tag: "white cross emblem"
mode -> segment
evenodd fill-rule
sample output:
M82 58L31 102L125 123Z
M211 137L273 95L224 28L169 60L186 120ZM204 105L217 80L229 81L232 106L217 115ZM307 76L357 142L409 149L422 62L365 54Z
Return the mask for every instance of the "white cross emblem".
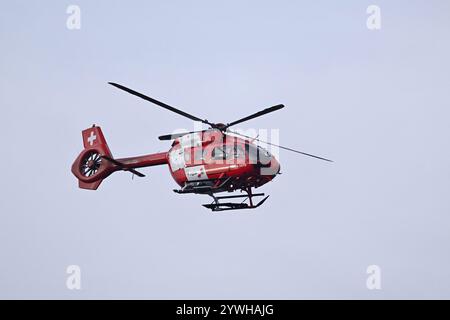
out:
M90 134L90 135L87 139L87 140L90 145L91 146L92 146L94 142L97 138L97 137L94 133L94 132L93 130Z

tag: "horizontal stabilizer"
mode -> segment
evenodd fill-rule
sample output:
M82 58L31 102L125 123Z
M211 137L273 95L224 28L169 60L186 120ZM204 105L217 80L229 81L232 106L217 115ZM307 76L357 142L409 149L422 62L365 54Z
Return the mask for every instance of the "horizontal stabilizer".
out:
M132 173L140 177L145 177L145 175L136 170L132 168L128 168L122 163L110 157L106 156L102 156L102 158L120 167L122 170L131 172Z
M79 188L84 189L93 190L97 190L102 181L102 179L89 183L84 182L80 180L79 181Z

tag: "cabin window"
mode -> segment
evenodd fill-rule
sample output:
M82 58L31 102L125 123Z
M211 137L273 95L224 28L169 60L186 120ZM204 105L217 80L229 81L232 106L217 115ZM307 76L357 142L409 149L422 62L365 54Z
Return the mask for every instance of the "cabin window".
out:
M204 155L205 157L206 150L202 148L201 148L194 150L194 159L196 163L202 163L203 159L204 161Z
M225 151L224 153L223 147L215 147L212 152L212 158L215 160L221 160L225 159Z
M237 158L242 158L245 154L243 147L240 145L225 145L222 147L217 147L213 149L212 154L212 158L216 160L223 160Z
M244 157L245 154L244 149L242 146L243 145L235 145L234 148L234 157L236 158L240 158Z
M186 165L193 165L202 164L204 160L206 154L206 150L202 148L186 148L185 152L184 153L184 157Z
M184 152L184 155L185 163L190 164L191 160L191 155L189 151L188 152Z

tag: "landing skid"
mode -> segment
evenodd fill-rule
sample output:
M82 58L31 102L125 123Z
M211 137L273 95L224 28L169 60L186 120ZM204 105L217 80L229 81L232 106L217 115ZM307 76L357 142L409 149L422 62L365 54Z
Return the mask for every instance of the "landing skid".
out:
M258 207L266 201L269 196L265 197L255 205L253 203L253 197L263 196L266 194L262 193L252 194L250 187L247 191L247 195L218 196L214 196L214 194L208 194L213 198L213 202L210 204L203 204L203 206L214 211L238 210L241 209L253 209ZM241 202L237 203L229 202L220 202L220 200L227 199L235 199L238 198L246 198ZM248 203L245 202L248 200Z

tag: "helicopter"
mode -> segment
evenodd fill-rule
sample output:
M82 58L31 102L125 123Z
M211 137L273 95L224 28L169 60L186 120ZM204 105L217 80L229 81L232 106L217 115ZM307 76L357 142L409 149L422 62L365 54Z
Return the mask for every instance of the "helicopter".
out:
M84 148L75 160L72 166L71 171L78 180L80 189L97 190L102 181L114 172L119 171L127 171L139 177L146 177L137 168L148 167L162 165L168 165L171 175L180 188L172 190L179 194L200 194L212 197L212 202L202 206L213 211L248 209L255 209L262 205L268 198L264 193L254 193L252 189L256 189L273 180L280 172L280 165L277 159L265 149L254 143L257 141L286 150L325 161L332 162L332 160L264 141L230 130L230 127L284 108L283 104L276 105L229 123L214 123L198 117L119 84L112 82L107 82L112 86L194 121L200 122L209 126L206 130L195 131L163 135L158 137L160 141L172 141L170 151L117 159L113 157L100 126L95 125L82 131L82 135ZM241 194L223 195L216 195L220 193L228 193L239 192ZM238 199L242 201L236 202L230 202L230 199ZM256 204L254 197L262 197Z

